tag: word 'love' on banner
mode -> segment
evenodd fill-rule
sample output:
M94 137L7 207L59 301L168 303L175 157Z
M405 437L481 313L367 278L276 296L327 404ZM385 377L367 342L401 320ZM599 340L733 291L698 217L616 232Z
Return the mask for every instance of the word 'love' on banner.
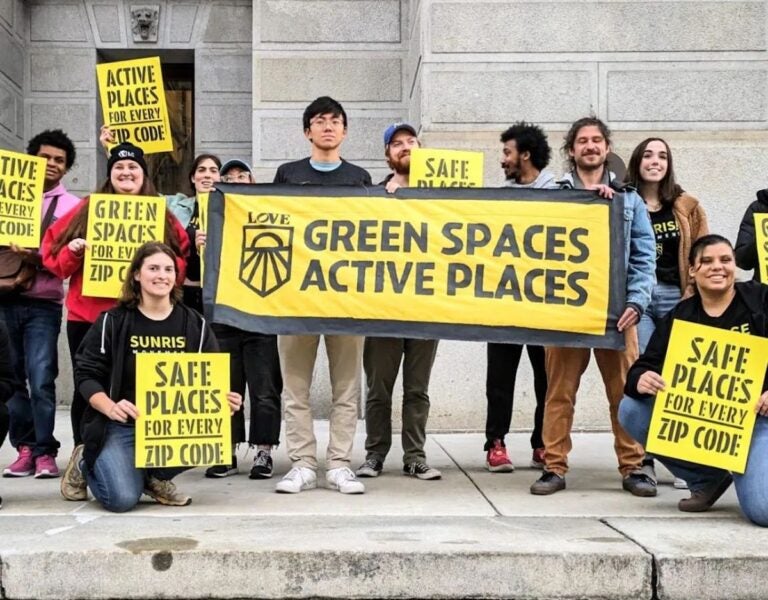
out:
M0 150L0 246L6 246L14 243L20 246L38 248L40 243L41 231L41 218L44 180L47 162L44 158L4 150Z
M615 328L622 309L625 282L622 239L623 199L608 203L589 191L555 190L401 188L389 195L383 189L219 184L209 195L204 298L216 321L250 331L284 334L320 333L515 342L590 347L621 347L624 339Z
M675 320L672 329L662 373L667 388L656 397L646 448L648 452L741 473L745 470L756 415L754 409L760 396L768 362L768 339L744 333Z
M115 136L116 143L128 142L141 147L145 154L173 151L173 141L169 121L160 61L159 56L148 58L99 64L96 68L102 109L106 123Z
M754 213L755 236L758 258L758 262L756 268L760 274L760 280L764 282L768 281L768 213Z
M89 199L87 232L86 237L87 244L84 262L83 295L92 297L115 298L119 296L125 274L136 251L142 244L152 241L164 241L165 201L162 197L128 196L102 194L92 194Z
M410 155L410 164L409 187L483 187L484 154L480 152L418 148L413 148Z
M136 425L135 467L141 468L210 466L230 463L232 454L230 409L226 396L229 390L229 355L222 353L184 353L176 354L138 353L136 357L136 404L139 414Z

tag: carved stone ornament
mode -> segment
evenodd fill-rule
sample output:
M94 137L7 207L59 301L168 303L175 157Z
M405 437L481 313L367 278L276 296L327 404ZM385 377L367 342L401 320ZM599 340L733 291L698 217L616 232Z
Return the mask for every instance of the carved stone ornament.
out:
M134 42L158 42L158 36L159 14L160 9L159 5L133 5L131 8L131 27Z

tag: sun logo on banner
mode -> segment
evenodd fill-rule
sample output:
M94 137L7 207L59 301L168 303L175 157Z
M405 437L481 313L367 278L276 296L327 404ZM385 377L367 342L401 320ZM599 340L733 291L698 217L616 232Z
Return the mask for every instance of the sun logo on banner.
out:
M239 279L260 296L265 297L272 293L289 281L291 272L293 227L277 227L257 225L245 225L243 229L243 241Z

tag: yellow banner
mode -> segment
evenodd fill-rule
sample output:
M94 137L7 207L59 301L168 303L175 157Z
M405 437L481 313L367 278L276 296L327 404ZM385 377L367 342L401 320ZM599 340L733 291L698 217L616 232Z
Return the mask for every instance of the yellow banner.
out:
M84 260L83 295L92 297L117 298L119 294L127 270L137 248L148 241L164 241L165 201L163 197L127 196L100 194L92 194L89 200L87 233L86 237L87 245Z
M223 231L208 231L208 243L221 244L215 293L216 315L223 305L244 314L283 318L298 317L305 325L325 332L323 320L345 319L363 324L378 321L495 327L516 327L604 336L609 306L610 238L609 206L605 202L547 202L547 194L538 194L539 201L379 197L252 196L227 193L219 209L223 206ZM455 338L452 326L435 337ZM211 205L207 219L212 230L213 209Z
M758 257L758 263L755 269L759 271L761 282L768 282L768 213L754 213L755 225L755 235Z
M741 473L745 470L755 418L754 408L760 396L768 362L768 339L739 332L674 320L662 374L667 388L656 397L646 448L648 452Z
M0 246L6 246L14 243L23 247L36 248L40 246L44 178L46 169L46 162L44 158L4 150L0 150Z
M232 454L231 429L231 417L226 395L230 388L229 375L229 354L217 353L137 353L136 358L136 404L139 414L136 425L135 463L137 468L210 466L230 463Z
M409 183L409 187L483 187L483 180L484 156L482 152L463 151L423 148L415 148L411 150Z
M102 109L105 121L115 135L116 143L129 142L142 148L145 154L173 151L173 140L170 127L160 61L159 56L150 58L98 64L96 68Z

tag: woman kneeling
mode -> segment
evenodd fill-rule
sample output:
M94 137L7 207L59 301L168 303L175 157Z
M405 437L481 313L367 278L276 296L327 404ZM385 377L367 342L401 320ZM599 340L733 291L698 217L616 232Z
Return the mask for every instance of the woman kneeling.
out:
M85 482L97 500L109 511L124 512L133 508L144 493L164 505L183 506L191 503L191 498L177 491L171 479L185 469L181 468L140 469L135 467L135 420L140 414L135 404L136 370L136 354L140 352L212 352L218 350L217 342L203 318L195 311L180 303L181 291L175 284L177 278L175 255L169 247L159 242L149 242L138 249L128 271L117 307L101 314L84 339L76 355L75 377L79 390L89 403L82 425L84 446L82 462L78 456L74 462L78 467L64 476ZM238 394L230 392L227 396L231 411L238 409L242 402Z
M768 287L755 282L735 282L735 252L727 239L718 235L705 235L692 245L689 256L689 272L696 286L695 294L676 305L662 320L653 334L646 350L629 370L625 391L626 395L620 404L619 419L624 429L639 442L645 445L656 395L665 389L666 384L661 375L673 322L677 319L729 330L737 330L768 338ZM740 507L748 519L760 526L768 526L768 390L764 380L761 395L755 408L757 414L746 469L743 475L730 473L720 469L661 456L657 457L674 475L686 481L692 496L680 501L678 507L683 512L700 512L708 510L734 481Z

